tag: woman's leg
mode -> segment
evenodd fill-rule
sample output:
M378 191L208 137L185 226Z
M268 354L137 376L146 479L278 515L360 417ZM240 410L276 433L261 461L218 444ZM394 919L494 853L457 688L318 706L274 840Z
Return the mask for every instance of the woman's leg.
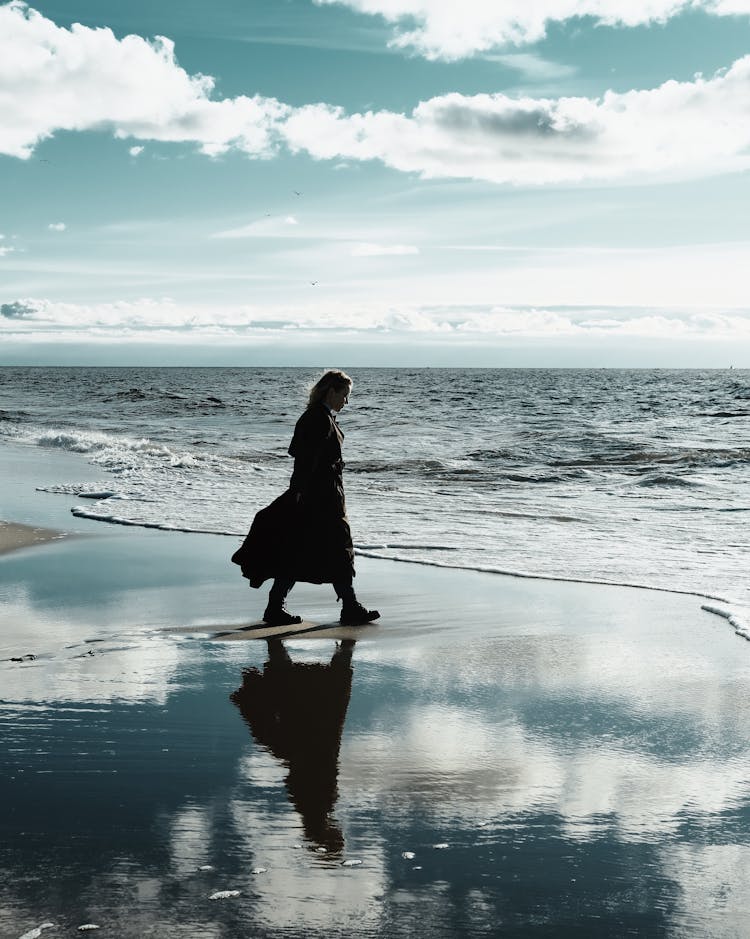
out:
M332 585L333 586L338 600L341 600L345 606L355 604L357 600L351 579L346 580L334 581Z
M285 607L285 600L296 582L292 579L283 577L276 577L269 593L268 605L263 615L264 621L270 625L294 625L302 622L302 618L289 613Z

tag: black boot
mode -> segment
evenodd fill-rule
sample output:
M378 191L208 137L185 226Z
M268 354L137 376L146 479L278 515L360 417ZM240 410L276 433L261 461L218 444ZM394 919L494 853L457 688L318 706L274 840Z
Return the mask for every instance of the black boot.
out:
M291 614L286 608L285 603L287 595L294 585L294 581L285 580L280 578L276 578L269 594L269 601L263 616L264 622L271 626L287 626L296 625L302 622L302 617Z
M302 620L300 616L291 614L284 606L273 607L269 604L263 614L263 621L270 626L288 626L301 624Z
M376 610L367 610L359 601L354 600L349 602L344 601L340 617L340 624L347 626L355 626L367 624L379 618L381 614Z

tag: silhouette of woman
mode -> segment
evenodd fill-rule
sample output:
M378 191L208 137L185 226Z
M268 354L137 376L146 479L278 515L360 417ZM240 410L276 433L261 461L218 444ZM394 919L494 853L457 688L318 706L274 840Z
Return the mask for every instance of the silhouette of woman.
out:
M344 836L330 815L337 799L338 760L343 727L350 697L353 671L351 663L355 642L349 639L337 646L330 663L293 663L280 639L269 639L268 644L268 660L261 670L250 668L243 672L242 686L230 696L248 725L254 739L289 768L285 783L290 800L300 815L307 838L331 852L342 852L344 847Z
M266 508L257 513L245 542L232 558L253 587L258 587L271 576L274 580L263 619L267 624L275 626L295 625L303 620L286 609L285 600L296 582L331 583L342 604L340 622L345 625L361 625L379 618L379 611L366 609L357 599L353 586L354 552L344 496L342 446L344 436L335 417L348 402L353 380L343 371L331 370L326 372L311 389L306 410L297 422L288 453L294 457L294 467L288 490Z

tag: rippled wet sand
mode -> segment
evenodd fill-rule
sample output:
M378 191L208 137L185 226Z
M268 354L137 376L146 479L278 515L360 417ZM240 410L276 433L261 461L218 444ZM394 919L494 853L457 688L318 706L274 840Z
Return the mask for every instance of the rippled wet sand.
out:
M0 935L16 938L48 922L50 937L90 924L114 936L296 936L339 935L742 936L750 903L750 705L750 647L693 598L625 589L528 581L376 562L360 562L358 584L362 597L384 611L382 622L353 643L314 638L275 642L215 642L210 633L257 619L264 598L246 587L227 562L228 541L208 537L118 532L7 555L0 560L0 734ZM295 608L322 623L336 614L328 588L299 587L294 591Z

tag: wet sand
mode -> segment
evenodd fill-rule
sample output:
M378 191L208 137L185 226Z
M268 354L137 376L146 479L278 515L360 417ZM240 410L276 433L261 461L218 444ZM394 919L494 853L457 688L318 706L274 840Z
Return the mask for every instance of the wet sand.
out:
M66 537L65 533L49 529L9 522L0 520L0 555L13 551L42 544L51 541L59 540Z
M216 640L213 634L248 625L260 617L266 594L250 590L229 561L234 540L91 526L92 537L49 543L0 557L0 723L3 741L0 775L0 898L0 936L16 937L47 922L50 937L92 922L116 936L389 936L417 933L428 936L742 936L750 903L750 649L721 619L702 611L700 598L633 589L529 580L359 559L357 585L362 600L382 610L382 620L337 643L325 633L278 642ZM297 585L289 605L319 624L338 615L331 588Z

